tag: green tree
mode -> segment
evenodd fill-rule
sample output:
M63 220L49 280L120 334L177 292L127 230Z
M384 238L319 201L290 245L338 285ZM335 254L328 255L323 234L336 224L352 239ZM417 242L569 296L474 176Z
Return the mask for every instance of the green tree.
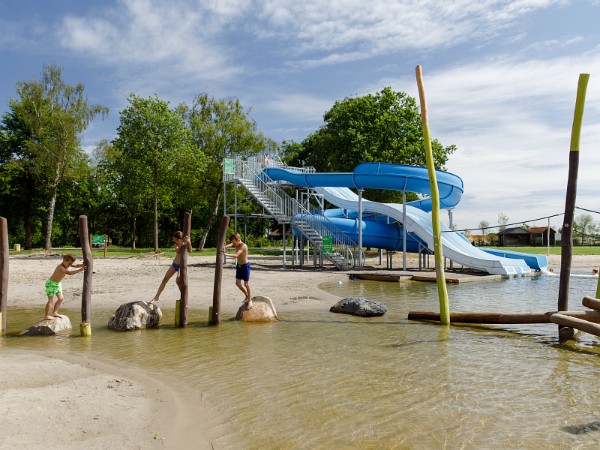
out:
M499 231L503 231L506 230L506 226L509 221L509 220L508 216L503 213L499 213L498 216L498 224L500 225L499 230Z
M486 243L486 239L485 237L486 235L486 231L488 230L489 226L489 222L485 220L481 220L478 225L478 226L482 233L483 239L483 245L487 244Z
M386 87L380 92L359 97L347 98L341 101L336 101L332 108L324 114L325 125L302 141L302 149L298 152L296 147L288 143L284 151L293 154L297 152L291 159L292 164L299 165L314 166L318 171L334 172L338 171L345 172L352 171L356 165L362 162L375 162L396 163L426 166L425 149L419 110L415 99L402 92L395 92L390 87ZM443 170L449 156L456 150L455 146L444 147L434 138L432 144L436 168ZM379 201L393 201L399 198L399 192L369 191L369 198Z
M34 165L37 176L47 184L49 191L46 228L45 249L50 249L51 245L54 215L59 186L64 178L75 173L83 151L80 146L80 135L98 114L105 116L109 111L105 106L90 104L84 94L84 85L80 83L73 86L65 83L62 78L62 68L50 65L44 67L41 81L26 81L17 83L18 100L13 99L9 100L10 115L13 120L20 122L23 129L24 144Z
M575 218L573 225L573 231L581 237L582 244L585 244L586 238L589 240L591 235L596 232L598 228L590 214L581 214Z
M159 200L167 202L176 194L170 182L179 172L187 170L187 165L194 159L189 132L181 115L176 111L169 108L169 102L161 100L157 97L143 98L131 94L128 100L130 105L120 112L120 124L117 131L118 136L113 142L116 161L114 168L122 179L121 189L135 196L133 203L137 205L148 197L152 198L154 227L154 251L159 252Z
M236 156L247 156L256 155L262 152L273 152L276 144L258 131L256 123L249 117L251 111L243 107L238 99L232 99L218 100L206 94L201 94L196 97L191 107L185 111L185 116L192 134L193 143L207 156L207 169L203 180L204 196L204 202L200 207L207 220L197 247L199 251L203 250L208 235L218 216L223 191L222 172L222 163L224 158Z

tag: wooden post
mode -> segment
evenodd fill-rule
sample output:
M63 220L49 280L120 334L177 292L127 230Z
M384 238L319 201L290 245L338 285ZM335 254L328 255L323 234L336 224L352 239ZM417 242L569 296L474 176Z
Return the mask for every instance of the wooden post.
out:
M213 297L213 304L209 324L214 325L218 325L220 320L219 313L220 315L221 289L222 277L225 251L224 249L226 238L226 234L229 226L230 218L229 216L223 216L221 221L218 239L217 243L216 260Z
M589 78L589 74L580 74L579 78L575 109L571 137L569 157L569 162L568 177L563 224L561 236L562 241L561 254L561 264L559 288L558 303L558 309L563 311L568 309L568 298L572 257L572 230L574 219L574 212L576 204L576 198L579 158L579 147L582 121L587 85ZM559 335L561 335L560 329L562 325L559 324Z
M7 219L0 217L0 332L4 333L6 329L7 294L8 290L9 272L9 254L8 231Z
M103 257L106 258L107 250L108 239L108 235L105 234L104 237L104 252Z
M80 332L81 336L91 336L91 299L92 285L93 263L93 259L91 251L91 239L88 239L88 229L87 216L83 215L79 215L79 233L83 256L83 263L86 267L84 274L82 294L82 307L81 309L82 321L80 325Z
M434 253L436 264L436 274L440 311L440 322L444 324L450 324L450 319L449 302L445 279L444 265L443 246L441 234L440 217L440 201L434 162L430 133L428 123L428 117L427 106L422 76L421 65L416 66L416 74L420 100L421 110L421 118L424 140L432 203L432 220L434 249Z
M179 275L179 286L181 295L180 300L179 317L178 326L184 328L187 324L188 296L188 274L187 270L188 252L187 245L184 245L181 250L181 261ZM184 237L190 237L191 225L191 213L185 213L183 231Z
M582 301L583 306L599 311L600 311L600 300L586 296L585 296Z
M554 323L564 327L570 328L574 328L582 331L588 333L592 334L596 336L600 336L600 325L585 320L562 314L558 313L550 315L550 320Z

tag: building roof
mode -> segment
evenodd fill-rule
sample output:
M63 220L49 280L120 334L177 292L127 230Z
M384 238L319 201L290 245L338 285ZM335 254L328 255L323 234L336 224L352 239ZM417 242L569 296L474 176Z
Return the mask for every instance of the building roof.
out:
M531 227L529 230L530 233L544 233L548 231L548 227L547 226L545 227ZM555 229L554 231L550 226L550 231L555 233Z
M502 231L498 232L498 235L515 234L528 234L529 232L525 229L521 227L515 227L511 228L508 228Z

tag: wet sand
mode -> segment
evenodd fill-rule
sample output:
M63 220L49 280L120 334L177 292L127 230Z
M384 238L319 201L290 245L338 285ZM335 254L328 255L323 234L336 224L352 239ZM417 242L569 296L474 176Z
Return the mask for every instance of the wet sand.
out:
M194 442L193 448L212 448L210 427L218 427L218 418L198 417L197 399L192 399L169 380L160 380L108 362L91 361L88 356L69 353L45 354L35 351L14 350L0 345L0 412L4 425L0 448L112 448L116 444L123 448L183 448ZM327 270L283 269L280 259L257 257L251 259L253 265L251 279L253 294L270 297L279 311L285 311L331 307L339 298L318 288L322 283L348 279L348 274ZM170 263L170 258L160 257L141 258L96 258L94 263L92 308L115 309L126 301L151 300ZM39 307L41 320L45 303L44 282L60 262L60 255L11 256L8 297L9 307ZM215 257L189 256L189 308L207 311L212 302ZM244 297L234 284L234 266L230 259L223 272L222 293L222 311L235 313ZM72 308L80 306L83 276L79 273L64 280L65 307ZM600 256L575 256L571 267L583 272L600 267ZM158 304L172 307L179 294L175 281L171 279ZM378 272L403 273L397 270L389 271L378 265L379 258L375 255L367 260L367 268ZM560 270L560 256L549 256L549 267L557 274ZM419 261L411 256L407 262L412 274ZM402 254L395 254L393 266L402 267ZM194 416L190 414L192 403L196 406Z

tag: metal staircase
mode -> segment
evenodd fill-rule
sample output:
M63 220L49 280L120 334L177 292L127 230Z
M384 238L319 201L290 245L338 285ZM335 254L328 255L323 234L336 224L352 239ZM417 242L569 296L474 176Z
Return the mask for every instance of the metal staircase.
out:
M265 165L256 158L249 158L245 160L237 158L224 160L223 165L223 181L228 182L235 181L244 187L261 206L266 210L281 224L288 224L312 244L315 252L332 262L338 270L347 270L354 266L358 260L357 255L358 245L323 215L311 213L299 202L288 194L278 183L274 181L263 172ZM314 168L289 168L304 172L314 172ZM278 166L287 168L283 163L270 163L270 166Z

